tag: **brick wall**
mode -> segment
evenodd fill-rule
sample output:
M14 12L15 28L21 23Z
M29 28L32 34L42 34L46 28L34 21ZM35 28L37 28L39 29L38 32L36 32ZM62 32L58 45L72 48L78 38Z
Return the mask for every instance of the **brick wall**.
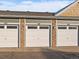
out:
M25 34L25 21L22 17L20 20L19 18L19 24L20 22L19 26L20 34L20 48L24 48L24 43L25 45L24 40L25 42L25 36L24 38Z
M55 48L56 46L56 19L52 19L52 48Z

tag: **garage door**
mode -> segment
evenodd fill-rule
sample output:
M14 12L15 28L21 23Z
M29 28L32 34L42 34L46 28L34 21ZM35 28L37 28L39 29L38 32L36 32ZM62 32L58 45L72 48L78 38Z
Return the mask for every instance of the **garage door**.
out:
M27 27L26 34L26 47L49 47L49 26L27 26L26 29Z
M78 46L78 27L76 26L58 26L57 33L57 46Z
M18 47L18 26L16 25L0 25L0 47Z

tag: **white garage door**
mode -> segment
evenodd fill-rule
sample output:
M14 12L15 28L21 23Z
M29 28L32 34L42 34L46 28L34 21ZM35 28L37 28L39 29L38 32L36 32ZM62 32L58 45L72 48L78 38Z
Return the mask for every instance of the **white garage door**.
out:
M57 46L78 46L78 27L76 26L58 26L57 33Z
M49 47L49 26L27 26L26 29L27 27L26 32L26 47Z
M18 47L18 26L16 25L0 25L0 47Z

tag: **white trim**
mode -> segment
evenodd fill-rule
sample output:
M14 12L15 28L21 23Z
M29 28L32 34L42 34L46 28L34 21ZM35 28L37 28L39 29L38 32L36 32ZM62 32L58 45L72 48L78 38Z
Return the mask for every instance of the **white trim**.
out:
M18 15L0 15L0 17L12 17L16 18L20 17L29 18L50 18L48 19L52 18L51 19L56 17L52 16L30 16L22 15L24 16Z
M0 22L0 24L13 24L11 25L15 24L19 24L19 22L17 23L10 23Z
M20 24L18 23L10 23L0 22L0 24L13 24L11 25L16 24Z
M38 25L38 23L28 23L25 25ZM40 23L40 25L51 25L51 23Z
M4 22L0 22L0 24L6 24Z
M26 25L37 25L37 23L26 23Z
M40 25L51 25L51 23L40 23Z

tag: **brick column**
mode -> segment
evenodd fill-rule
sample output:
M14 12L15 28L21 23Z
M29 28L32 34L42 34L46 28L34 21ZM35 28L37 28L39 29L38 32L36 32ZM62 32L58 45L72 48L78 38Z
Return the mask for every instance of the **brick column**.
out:
M56 48L56 19L53 19L52 22L52 48Z
M24 48L24 46L25 42L24 44L25 38L25 20L22 18L20 18L19 21L20 24L19 25L20 37L20 48Z

